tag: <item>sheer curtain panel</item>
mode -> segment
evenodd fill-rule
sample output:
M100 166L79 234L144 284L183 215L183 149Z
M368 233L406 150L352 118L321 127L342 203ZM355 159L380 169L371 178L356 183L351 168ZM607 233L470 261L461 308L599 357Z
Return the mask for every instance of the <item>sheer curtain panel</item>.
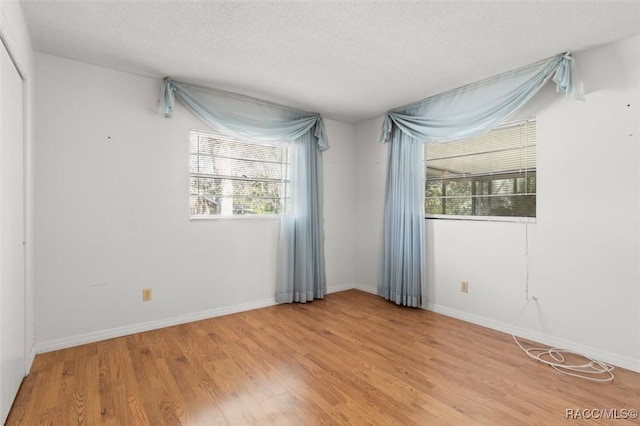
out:
M401 132L394 132L389 148L384 214L381 268L378 286L378 294L399 305L417 307L421 305L421 290L423 282L422 272L424 268L425 257L424 248L424 199L425 195L424 150L423 143Z
M322 178L322 152L316 149L316 143L313 137L308 133L296 140L291 161L292 174L298 177L291 180L291 212L282 216L281 225L280 248L276 294L276 301L280 303L298 302L302 303L323 297L326 293L326 283L324 263L324 240L322 208L323 203Z

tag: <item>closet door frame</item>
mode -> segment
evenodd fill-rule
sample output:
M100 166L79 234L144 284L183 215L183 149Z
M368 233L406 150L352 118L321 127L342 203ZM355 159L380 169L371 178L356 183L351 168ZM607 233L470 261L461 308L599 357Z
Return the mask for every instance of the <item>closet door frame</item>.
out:
M0 44L3 48L0 75L0 127L2 134L0 153L1 174L0 189L0 233L2 252L0 263L0 270L3 311L0 315L3 348L0 348L2 359L2 396L0 416L0 422L4 422L21 383L30 368L29 349L27 326L27 252L26 248L27 218L27 163L26 159L27 135L27 96L25 75L11 49L12 44L7 42L7 24L0 13ZM18 108L14 108L18 102Z

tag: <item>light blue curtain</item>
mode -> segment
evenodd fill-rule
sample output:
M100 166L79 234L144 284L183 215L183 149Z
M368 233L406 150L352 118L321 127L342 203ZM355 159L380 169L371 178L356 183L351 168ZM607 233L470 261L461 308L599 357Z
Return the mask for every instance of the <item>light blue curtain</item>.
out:
M179 82L166 78L163 83L160 99L160 111L168 117L172 116L176 97L195 115L210 126L230 137L239 138L247 138L254 141L265 142L272 142L293 141L310 132L316 137L318 149L323 151L329 148L323 121L321 115L303 112L265 101L219 90Z
M424 144L417 140L401 132L394 132L389 148L384 216L381 268L378 286L378 294L400 305L415 307L421 306L422 271L425 259L424 252L424 207L425 191Z
M175 99L179 99L190 111L208 125L227 136L259 142L289 142L292 159L290 182L290 205L287 213L282 216L277 270L276 295L277 302L307 302L325 295L326 287L324 253L322 152L329 148L323 120L319 115L306 113L257 99L222 91L186 84L169 79L165 79L161 92L159 110L169 117L173 114Z
M387 182L383 226L383 242L378 294L401 305L416 306L421 304L421 290L424 274L424 182L425 176L424 143L434 141L443 142L480 135L489 131L504 121L524 105L552 78L556 85L556 90L570 99L582 99L574 61L570 54L561 54L512 71L428 98L388 113L381 129L380 142L390 143Z
M582 99L582 94L576 78L575 63L570 54L561 54L512 71L431 97L388 113L383 124L380 138L380 142L389 142L391 135L392 124L396 125L398 130L412 137L425 142L442 142L480 135L489 131L505 120L524 105L553 77L558 93L564 93L568 99Z
M315 149L316 141L308 132L296 140L294 153L291 166L292 172L298 177L290 183L291 204L289 213L281 217L280 253L276 294L277 303L305 302L324 297L326 293L326 283L324 263L324 241L322 208L323 202L322 180L323 182L321 150Z

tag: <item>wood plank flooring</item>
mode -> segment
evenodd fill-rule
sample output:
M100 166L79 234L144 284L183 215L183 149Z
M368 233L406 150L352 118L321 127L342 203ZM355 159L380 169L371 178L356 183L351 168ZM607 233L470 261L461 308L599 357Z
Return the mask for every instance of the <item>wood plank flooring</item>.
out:
M604 421L566 420L566 409L640 409L640 374L617 368L614 383L594 383L561 375L525 356L508 335L419 309L400 308L373 295L353 290L334 294L305 305L279 305L37 355L30 375L24 381L8 419L7 425L242 425L389 424L412 425L439 424L608 424ZM607 422L617 425L640 424L640 420L620 419Z

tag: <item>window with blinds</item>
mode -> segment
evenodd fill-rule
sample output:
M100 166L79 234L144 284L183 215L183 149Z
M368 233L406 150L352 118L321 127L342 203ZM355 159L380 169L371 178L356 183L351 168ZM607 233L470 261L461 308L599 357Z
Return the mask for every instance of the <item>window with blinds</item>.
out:
M230 139L203 132L192 131L190 135L190 208L192 217L252 215L278 215L286 212L289 195L289 153L285 145L268 145Z
M426 189L425 210L427 215L484 216L503 216L536 217L536 121L532 119L503 125L482 136L442 143L426 143Z

